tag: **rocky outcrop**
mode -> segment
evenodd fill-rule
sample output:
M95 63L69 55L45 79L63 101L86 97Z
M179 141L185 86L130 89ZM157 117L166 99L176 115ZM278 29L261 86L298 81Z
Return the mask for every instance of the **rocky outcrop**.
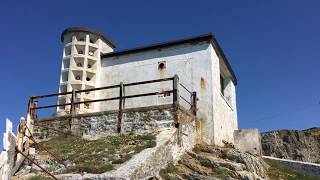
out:
M169 166L165 169L160 172L160 175L165 179L245 179L249 180L258 179L268 179L267 170L267 166L260 157L247 153L240 152L239 150L232 148L227 148L208 145L197 145L192 152L188 152L182 156L180 160L174 165Z
M263 155L268 156L287 159L316 163L320 163L320 128L310 128L312 129L300 130L283 130L267 132L261 134L262 140L262 145Z

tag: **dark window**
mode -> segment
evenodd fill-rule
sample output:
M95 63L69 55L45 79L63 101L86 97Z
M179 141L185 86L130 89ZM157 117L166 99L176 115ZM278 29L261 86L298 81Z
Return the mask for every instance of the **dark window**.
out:
M224 79L220 74L220 90L223 95L224 95L225 84L224 83Z

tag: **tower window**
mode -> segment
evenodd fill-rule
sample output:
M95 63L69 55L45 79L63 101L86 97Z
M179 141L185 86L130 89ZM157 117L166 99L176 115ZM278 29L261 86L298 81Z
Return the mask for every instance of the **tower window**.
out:
M86 77L86 80L88 81L92 80L88 77Z
M79 49L78 54L84 54L82 50L80 50Z
M79 67L83 67L82 63L77 63L78 68Z

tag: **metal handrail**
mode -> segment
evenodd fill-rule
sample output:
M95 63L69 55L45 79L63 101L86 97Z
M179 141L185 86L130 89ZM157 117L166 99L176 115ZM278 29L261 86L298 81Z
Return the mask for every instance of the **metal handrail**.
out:
M187 89L183 84L180 83L181 87L182 87L188 92L191 94L193 93L189 90L188 91L188 87Z
M124 106L122 105L125 99L149 96L159 95L171 93L173 94L173 105L179 105L179 98L180 98L187 102L191 107L191 109L195 109L196 103L194 100L196 93L189 90L183 84L179 83L179 78L176 74L175 76L170 78L166 78L137 82L124 84L120 82L120 85L115 85L102 87L75 91L59 93L49 94L48 95L34 96L30 97L30 99L28 107L28 111L32 117L37 117L35 110L40 109L51 108L63 106L71 106L70 113L74 115L76 113L75 106L79 104L99 102L106 101L119 100L119 109L120 115ZM153 83L162 82L165 81L173 81L173 86L171 90L164 91L160 92L155 92L138 94L128 95L124 95L124 88L126 87L139 85ZM118 87L120 91L119 97L115 97L100 99L81 101L75 102L76 94L84 92L88 92L93 91L109 89L113 89ZM36 106L37 99L46 98L50 97L66 95L71 95L71 102L69 103L40 106ZM188 92L191 94L190 98L192 98L190 102L183 97L179 95L179 87L178 89L179 84Z

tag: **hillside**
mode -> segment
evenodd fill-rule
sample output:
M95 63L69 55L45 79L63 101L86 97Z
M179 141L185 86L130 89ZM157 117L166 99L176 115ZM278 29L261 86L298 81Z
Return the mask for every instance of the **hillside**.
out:
M225 179L232 180L240 179L251 180L257 179L284 180L315 180L320 178L305 175L292 169L280 164L276 161L264 160L259 157L249 153L241 152L238 150L231 147L220 147L208 145L197 145L192 152L186 152L176 164L169 164L166 168L160 171L161 178L167 180L183 180L187 179L198 180L206 179L211 180L221 180Z
M125 166L133 163L135 167L144 162L149 161L146 165L151 166L151 161L159 161L162 156L161 152L172 153L169 149L163 149L171 146L170 142L166 140L161 140L160 135L156 135L159 139L156 141L156 136L151 134L142 135L129 134L113 135L99 139L90 141L74 136L63 136L39 143L44 147L51 152L57 155L62 164L57 161L46 151L38 149L33 156L40 164L60 179L111 179L116 177L121 179L140 179L138 178L122 176L123 172L118 171L121 166L124 171L131 171L130 166ZM197 144L193 149L182 154L178 161L174 161L169 163L162 163L164 169L155 172L161 176L144 176L155 179L217 179L246 179L250 180L257 179L291 179L296 180L305 179L312 180L317 178L307 176L300 173L280 164L276 161L264 160L260 157L247 152L242 152L229 145L222 147L211 145ZM51 179L36 166L26 163L16 175L13 179ZM152 151L153 157L142 160L141 156L148 156L147 151ZM308 139L311 134L314 135L317 130L313 129L307 131L309 134ZM112 172L120 172L119 176L112 176ZM137 173L143 173L145 165L143 168L138 170ZM279 131L279 137L285 132ZM164 136L171 133L163 132ZM171 140L172 135L167 137ZM301 135L297 137L302 139ZM129 160L133 158L133 162ZM164 142L159 144L157 142ZM158 144L160 146L154 147Z
M41 143L37 145L33 143L33 147L36 147L36 153L32 155L32 158L38 162L43 167L55 175L59 174L68 173L103 173L115 169L125 162L132 158L136 154L147 148L156 147L155 136L150 134L143 135L127 134L122 134L120 135L112 135L95 140L87 140L74 136L61 136ZM38 176L43 178L48 175L44 173L35 164L25 163L23 167L16 174L16 179L31 179Z
M249 153L244 153L237 150L233 148L212 146L213 145L197 145L192 152L186 152L176 164L169 164L167 168L160 171L160 176L164 179L193 179L197 180L204 179L260 179L268 179L267 170L267 166L260 157L255 156Z
M262 143L263 155L295 160L316 163L320 163L320 128L311 128L304 130L280 130L261 133Z

